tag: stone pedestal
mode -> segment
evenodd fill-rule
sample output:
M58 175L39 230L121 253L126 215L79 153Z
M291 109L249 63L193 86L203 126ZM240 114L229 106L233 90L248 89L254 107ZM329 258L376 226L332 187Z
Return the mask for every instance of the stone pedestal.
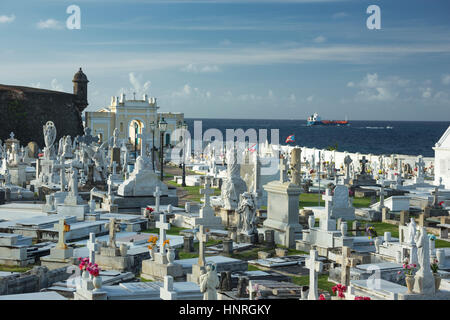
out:
M227 255L231 255L233 252L233 240L231 239L225 239L222 241L223 247L223 253Z
M40 259L41 263L42 266L46 266L50 269L54 269L62 267L71 265L74 263L73 252L73 248L69 247L67 249L63 249L55 247L50 250L50 255L45 257L41 257Z
M221 219L222 223L225 227L235 227L237 224L238 218L235 212L235 210L230 210L222 208L220 208L218 213Z
M78 221L84 221L85 214L90 212L90 207L86 204L77 205L73 205L59 204L61 205L57 205L57 213L62 215L65 216L76 216Z
M26 164L18 164L17 166L8 168L11 180L11 183L18 186L22 186L24 182L25 184L26 182Z
M186 280L189 282L199 283L199 279L201 275L205 272L205 267L200 266L196 264L195 263L192 267L192 273L188 274Z
M237 235L238 239L238 242L243 243L247 243L256 244L258 241L258 235L256 234L250 234L252 235L244 234L239 234Z
M301 237L302 226L299 223L299 197L301 193L301 188L298 186L289 182L282 183L279 181L274 181L265 185L264 188L268 194L268 199L267 218L263 224L265 228L274 230L275 236L275 243L283 245L291 248L295 248L295 239Z
M141 277L148 280L155 280L160 281L164 280L164 276L172 276L175 281L180 281L184 279L182 266L176 263L168 264L167 258L165 254L155 253L155 260L144 260L142 263L142 270Z
M191 236L184 236L183 239L184 240L183 251L187 253L194 252L194 246L193 239L195 239Z

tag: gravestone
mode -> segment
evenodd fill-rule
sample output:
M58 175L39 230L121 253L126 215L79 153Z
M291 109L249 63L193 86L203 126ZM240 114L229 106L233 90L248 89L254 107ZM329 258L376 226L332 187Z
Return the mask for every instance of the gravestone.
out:
M305 268L309 269L309 289L308 300L318 300L318 273L322 271L323 269L323 263L319 261L318 260L318 254L316 250L310 250L310 254L308 259L305 260Z

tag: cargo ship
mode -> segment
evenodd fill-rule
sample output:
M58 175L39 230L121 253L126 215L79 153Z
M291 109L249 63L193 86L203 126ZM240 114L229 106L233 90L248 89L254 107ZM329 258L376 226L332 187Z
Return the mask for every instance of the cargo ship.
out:
M347 119L345 120L322 120L320 116L316 113L315 113L307 119L307 126L323 125L324 126L347 126L349 125L349 121Z

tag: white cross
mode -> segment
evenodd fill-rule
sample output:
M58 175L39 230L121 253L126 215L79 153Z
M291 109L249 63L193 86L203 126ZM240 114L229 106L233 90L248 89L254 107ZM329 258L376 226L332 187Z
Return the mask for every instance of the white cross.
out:
M199 225L198 232L196 232L196 236L199 242L199 251L198 264L200 267L204 267L206 263L205 256L204 258L204 253L205 247L204 249L205 244L208 240L208 236L205 232L204 234L204 227L203 225Z
M89 260L93 265L95 262L95 253L98 249L100 244L96 243L96 238L95 233L90 233L89 236L89 240L87 243L87 247L89 251Z
M214 190L211 188L210 187L211 183L210 182L210 177L206 177L205 180L205 187L204 189L200 189L200 194L204 195L204 207L210 207L210 196L214 194Z
M166 230L170 230L170 223L167 223L165 220L165 215L166 214L162 213L160 215L160 220L156 222L155 227L160 229L159 236L159 240L160 254L163 254L164 252L164 243L166 239Z
M356 266L356 261L358 261L354 258L351 258L351 248L349 247L343 246L342 249L342 256L338 256L336 260L337 263L341 264L341 284L346 285L344 286L349 286L350 282L350 268Z
M287 170L286 159L282 158L281 160L280 158L279 170L280 168L280 181L281 183L285 183L287 180Z
M63 249L67 249L67 246L65 242L65 233L69 231L70 231L70 225L66 224L65 220L66 219L62 218L60 220L59 218L58 231L58 248Z
M157 214L160 210L160 197L162 194L160 191L160 190L159 186L156 186L156 190L153 194L155 198L155 206L156 212Z
M327 188L325 194L326 195L322 195L322 199L325 200L325 209L328 218L331 217L331 211L332 207L333 197L329 188Z
M309 289L308 300L318 300L318 286L317 273L322 271L323 269L323 263L318 261L317 262L318 256L318 254L316 250L310 250L310 256L309 258L305 260L305 267L310 270L309 271Z
M14 135L15 136L13 132L10 133L10 138L13 139L14 139Z

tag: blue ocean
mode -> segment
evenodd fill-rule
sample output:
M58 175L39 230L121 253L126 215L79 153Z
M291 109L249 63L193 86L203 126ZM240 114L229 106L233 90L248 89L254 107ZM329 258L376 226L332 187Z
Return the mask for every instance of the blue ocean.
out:
M285 144L286 138L290 135L295 134L295 141L292 145L321 148L336 147L338 151L342 151L390 155L391 154L422 155L426 157L434 157L433 147L450 125L450 121L435 122L417 121L351 121L349 126L320 126L306 127L306 120L265 120L235 119L185 119L193 138L194 121L202 121L202 128L203 132L211 128L219 129L225 138L226 129L241 129L246 130L252 128L258 130L267 128L269 141L271 143L270 129L279 129L280 144Z

